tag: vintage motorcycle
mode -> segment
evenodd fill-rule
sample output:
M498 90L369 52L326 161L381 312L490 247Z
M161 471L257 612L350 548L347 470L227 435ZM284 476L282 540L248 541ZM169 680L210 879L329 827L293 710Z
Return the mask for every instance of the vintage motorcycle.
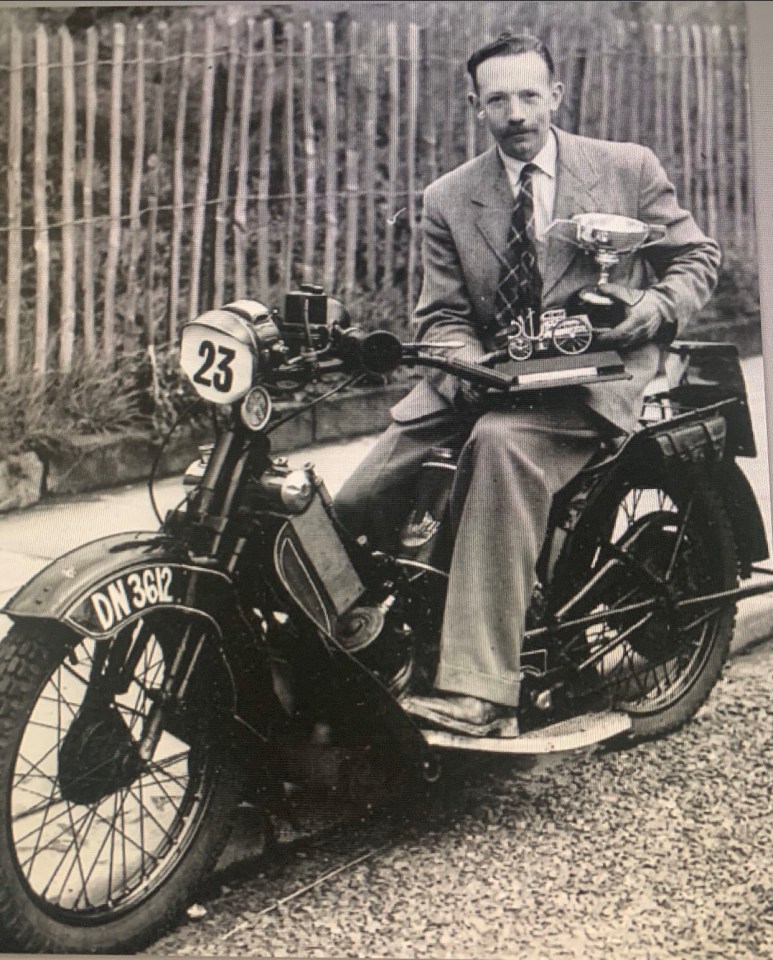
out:
M735 458L756 453L738 355L730 345L678 342L669 349L674 383L649 401L639 431L605 448L555 501L528 620L522 660L521 737L473 739L419 726L401 709L400 698L432 687L452 539L446 508L457 451L436 449L425 464L398 540L390 550L354 538L341 526L324 483L310 463L300 469L271 454L270 433L289 416L274 412L277 395L344 370L353 378L384 375L401 364L454 373L480 389L483 402L502 403L542 382L500 369L497 355L480 364L463 362L429 343L402 343L388 332L365 333L351 327L343 304L313 287L287 294L282 315L255 301L239 301L205 313L184 326L181 362L199 396L220 408L220 433L188 472L189 493L158 529L97 539L55 561L11 598L4 611L15 623L0 645L0 940L4 946L40 952L129 952L149 942L185 906L224 848L236 805L260 786L267 801L284 784L325 780L325 752L346 750L334 772L341 790L367 763L395 776L439 776L439 757L465 750L536 754L585 747L616 737L651 737L674 729L694 715L718 679L728 653L737 600L772 588L767 584L738 587L768 553L759 508ZM573 367L576 383L588 375L590 360Z

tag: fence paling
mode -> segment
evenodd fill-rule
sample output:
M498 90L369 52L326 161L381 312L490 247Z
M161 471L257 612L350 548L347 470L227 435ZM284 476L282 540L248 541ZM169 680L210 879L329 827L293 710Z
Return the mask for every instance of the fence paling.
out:
M655 116L654 121L656 142L654 146L658 154L662 159L664 154L665 130L664 112L666 103L666 87L663 55L664 47L663 24L652 24L652 47L655 53Z
M414 306L416 293L415 289L418 254L416 239L417 235L416 174L416 153L418 122L419 94L419 75L420 59L418 26L410 24L408 43L409 59L407 114L408 121L406 153L407 152L408 221L409 237L406 295L406 315L410 316Z
M95 286L94 249L93 192L95 135L97 107L97 73L98 41L97 32L94 27L89 27L86 36L86 66L84 79L85 97L84 146L82 199L83 221L83 262L82 269L83 313L83 338L84 354L87 359L92 359L96 353Z
M121 172L122 154L122 140L121 136L122 116L123 68L125 41L125 27L121 24L115 24L113 34L113 59L112 63L109 164L109 227L105 273L103 331L103 352L105 360L112 362L116 354L115 311L115 299L122 226L121 220L122 178Z
M293 275L294 263L295 221L297 213L297 197L295 155L295 102L294 98L295 82L295 33L293 23L288 23L285 28L287 50L286 65L285 128L285 159L288 200L285 228L283 265L281 276L285 289L289 289Z
M62 188L61 283L61 308L59 346L59 371L68 373L72 367L75 333L75 256L74 233L75 139L75 92L74 59L72 39L66 28L61 28L60 35L62 66L62 120L63 126L62 149Z
M229 24L229 47L225 113L223 125L223 134L220 164L213 261L213 305L222 304L224 297L226 261L225 241L226 237L228 193L230 170L230 160L234 123L236 69L238 50L235 21Z
M610 74L609 65L611 59L606 37L602 37L599 60L599 68L600 76L597 81L600 85L599 116L599 123L598 136L602 139L608 139L608 119L610 100Z
M624 26L618 22L617 27L614 54L614 82L611 89L618 91L628 88L625 76L625 46L626 40ZM611 139L617 141L623 140L624 131L623 123L624 115L624 102L622 97L614 96L610 100L613 107L613 121L611 125Z
M388 73L389 119L388 174L383 286L389 290L394 282L394 252L395 224L398 213L396 206L397 183L399 156L399 89L398 31L395 22L388 25Z
M330 291L335 287L336 271L336 248L338 235L337 194L337 177L338 173L337 154L338 139L337 128L337 92L335 62L334 26L329 20L325 25L325 48L326 52L325 69L326 106L325 169L325 222L326 226L324 245L323 284L326 290Z
M346 293L351 293L355 285L359 203L359 152L357 148L357 93L355 80L359 35L358 25L355 20L351 25L346 92L346 154L345 167L346 217L346 233L344 257L344 274L343 287Z
M751 102L748 86L748 78L744 70L743 86L744 90L744 118L745 124L743 141L746 149L746 188L744 192L745 208L745 223L748 248L752 253L756 252L756 243L754 211L753 180L753 172L751 168L751 141L752 135Z
M444 95L443 99L444 115L444 126L442 142L442 164L444 170L449 170L453 166L454 148L454 130L455 114L458 98L455 81L455 68L453 52L453 43L451 31L448 31L445 55L445 68L442 72L442 83L441 90Z
M137 266L141 248L141 235L140 206L143 170L145 154L145 133L146 115L145 82L146 67L145 60L144 28L141 24L137 26L136 45L134 119L134 138L129 205L130 248L127 275L127 289L128 297L124 328L124 348L128 345L129 349L136 349L137 331L135 322L138 301Z
M722 58L721 35L719 25L711 27L710 38L714 75L713 80L715 105L714 110L715 124L713 134L715 138L716 156L716 183L717 199L724 212L729 204L726 128L727 112L726 95L722 65ZM723 224L723 233L725 228Z
M274 48L273 21L268 18L263 21L263 58L261 78L263 89L261 108L258 189L257 232L257 271L258 285L262 296L268 288L270 272L270 253L269 238L270 226L269 203L271 164L271 151L273 136L271 119L275 92L275 78L276 74Z
M741 196L743 188L743 175L741 146L742 142L742 114L741 97L743 69L740 59L738 31L736 26L732 25L729 32L731 51L731 66L733 95L732 100L732 141L730 153L732 157L733 171L733 234L736 242L740 244L744 237L744 226Z
M378 63L379 35L375 26L371 26L369 38L366 82L367 98L364 135L365 151L364 165L365 201L365 247L367 255L366 276L366 285L369 290L373 290L376 285L378 254L376 243L376 215L375 192L376 146L378 111Z
M8 223L9 227L7 271L7 307L5 337L5 373L10 379L17 375L19 366L22 264L22 236L21 229L22 207L22 185L21 166L23 139L23 114L22 35L15 23L11 28L10 43L11 52L9 93L8 160L7 180L8 188Z
M708 211L705 194L703 189L706 171L706 152L705 135L707 115L705 69L701 29L691 29L695 57L693 62L695 69L695 79L697 98L697 122L694 129L693 155L695 159L697 176L695 208L698 217L705 223L708 217Z
M245 58L239 124L237 183L234 207L234 273L235 295L237 299L246 296L246 250L248 174L250 159L249 141L254 68L254 59L252 55L254 43L255 20L251 18L247 22L247 54Z
M34 183L34 210L36 265L36 310L33 373L36 380L42 381L46 373L48 334L50 251L46 197L47 169L47 144L49 120L48 93L49 67L48 62L49 56L48 37L43 27L39 26L36 32L36 103Z
M690 89L689 71L690 65L690 40L689 29L685 26L680 26L680 49L682 58L680 76L680 111L681 131L683 204L692 209L694 200L692 188L692 153L690 109L689 93Z
M205 33L204 72L202 78L202 92L200 109L198 169L197 182L193 214L189 302L188 317L193 318L199 312L202 256L209 175L210 149L212 126L212 112L215 72L214 35L214 20L207 19Z
M676 78L676 67L678 52L678 39L674 25L668 24L666 32L666 45L665 49L666 69L665 120L667 161L672 163L676 156L675 135L675 122L674 105Z
M427 181L432 182L438 177L438 144L437 103L434 97L429 96L424 99L425 109L422 138L423 147L422 152L426 160ZM432 91L432 60L434 55L435 41L432 30L424 30L422 35L424 40L421 73L424 90Z
M706 101L706 116L704 134L705 178L706 186L708 231L714 237L717 232L717 183L715 171L716 165L714 150L714 116L715 112L714 67L709 35L705 47L705 79Z
M167 66L166 59L166 50L168 38L168 27L163 22L160 26L161 36L155 45L156 85L150 154L155 159L149 171L149 211L147 237L145 304L145 339L147 344L154 344L156 339L155 297L156 253L156 239L158 220L161 157L163 145L164 111Z
M183 167L185 143L185 127L191 67L191 46L192 24L188 20L184 27L183 53L180 61L181 74L175 128L173 170L172 231L170 249L170 270L168 320L168 342L174 343L177 335L179 306L179 292L181 269L181 253L183 229L184 175Z
M307 21L303 28L303 100L302 104L303 118L303 138L305 161L305 203L302 276L304 282L312 282L314 278L314 255L316 232L316 169L317 165L316 144L313 116L313 52L314 48L313 25Z

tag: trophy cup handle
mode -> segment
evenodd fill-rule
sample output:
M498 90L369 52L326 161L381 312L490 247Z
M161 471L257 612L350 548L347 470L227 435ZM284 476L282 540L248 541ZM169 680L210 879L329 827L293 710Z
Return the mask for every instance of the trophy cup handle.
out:
M666 236L667 230L664 225L652 224L654 225L649 225L649 233L646 241L641 245L640 249L654 244L659 242Z
M545 235L551 235L579 246L577 239L577 222L572 219L553 219L545 231Z

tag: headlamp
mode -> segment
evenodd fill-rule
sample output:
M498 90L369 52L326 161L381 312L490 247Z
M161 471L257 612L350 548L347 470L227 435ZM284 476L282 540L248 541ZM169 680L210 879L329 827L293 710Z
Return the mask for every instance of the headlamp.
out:
M244 424L249 430L257 432L265 428L271 418L272 408L272 400L270 395L264 387L258 385L249 390L242 402L240 410L240 416Z

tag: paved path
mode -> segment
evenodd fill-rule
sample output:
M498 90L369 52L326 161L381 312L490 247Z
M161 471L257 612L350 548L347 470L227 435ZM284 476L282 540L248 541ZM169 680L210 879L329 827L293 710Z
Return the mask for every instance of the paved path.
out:
M155 528L157 524L151 509L146 484L135 485L92 493L39 505L25 510L0 516L0 605L47 562L89 540L116 532ZM761 357L752 357L743 363L759 452L757 460L739 460L754 489L764 515L769 542L771 538L771 499L765 424L764 370ZM309 460L314 462L331 492L335 493L365 455L373 442L373 438L367 437L358 440L309 448L290 455L290 463L300 465ZM736 642L744 646L773 634L773 602L767 596L743 602L736 632ZM183 491L180 479L162 480L157 486L157 501L162 514L181 499ZM0 637L5 633L7 622L0 614Z

